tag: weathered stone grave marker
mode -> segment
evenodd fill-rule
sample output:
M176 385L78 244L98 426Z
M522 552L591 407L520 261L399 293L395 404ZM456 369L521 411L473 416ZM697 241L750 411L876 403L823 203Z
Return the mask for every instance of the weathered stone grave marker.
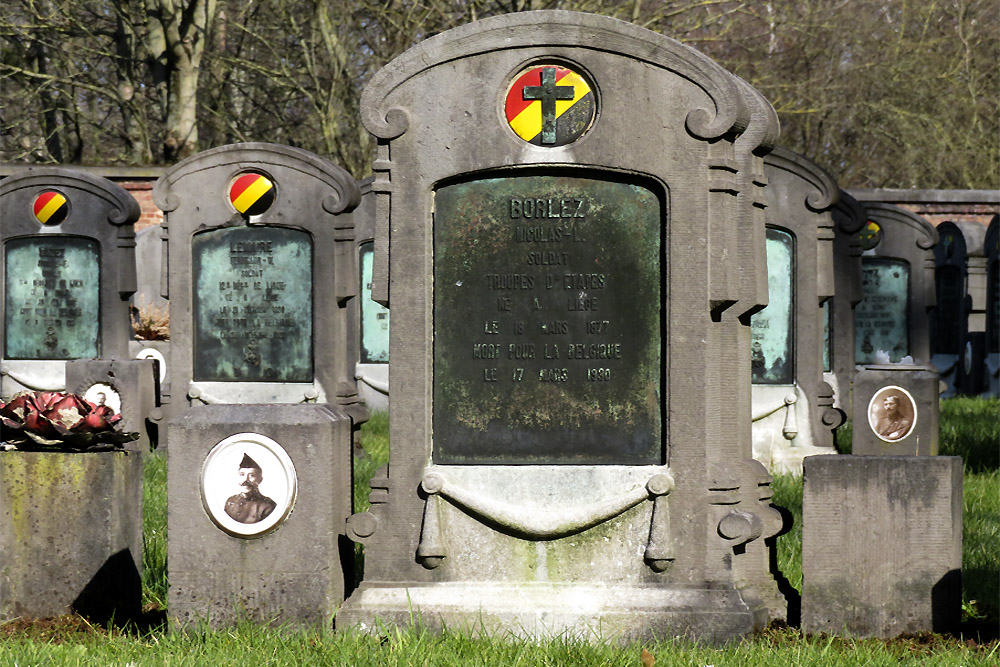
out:
M986 372L987 394L1000 397L1000 215L993 218L988 228L985 240L986 266L986 304L985 308L986 354Z
M539 635L567 633L628 639L677 633L718 640L748 632L787 610L768 568L766 539L781 530L781 515L770 506L769 474L751 456L749 315L766 302L763 155L777 136L776 115L759 94L700 54L670 39L613 19L569 12L516 13L455 28L413 47L374 76L361 99L365 126L376 135L373 298L390 307L391 463L372 482L371 511L351 516L347 532L365 545L365 580L337 614L337 627L420 623Z
M0 276L2 332L0 339L0 395L8 398L20 391L70 391L83 395L99 384L101 393L113 397L125 430L139 432L142 438L128 445L129 449L147 450L150 442L145 420L156 405L156 382L151 362L129 362L128 345L131 330L128 299L136 289L133 224L140 215L138 203L126 190L106 179L60 167L39 167L14 174L0 183L0 236L3 242Z
M185 394L189 406L169 421L168 498L170 616L178 626L206 617L214 624L228 624L242 617L302 623L327 621L343 598L345 579L339 544L351 506L351 444L353 427L366 417L364 406L358 401L352 356L357 287L352 211L361 199L356 183L345 171L303 150L267 144L235 144L197 154L168 170L154 188L154 199L165 212L164 232L169 242L169 293L172 309L171 373L174 397Z
M824 344L823 311L834 290L832 207L840 191L831 177L811 161L786 149L777 148L763 158L768 184L767 233L769 305L751 318L752 344L751 350L754 414L754 457L774 471L800 473L802 457L833 452L832 431L844 421L845 415L833 406L833 388L823 379Z
M359 183L362 195L361 202L355 211L358 258L360 277L360 315L356 374L359 381L359 390L371 411L387 411L389 399L389 310L372 298L375 227L375 194L371 188L373 180L369 178Z
M835 292L824 312L826 346L824 350L824 370L826 379L834 389L835 405L846 412L851 410L851 389L855 372L855 336L854 309L863 297L861 247L859 233L866 222L865 212L861 204L842 189L832 212L834 220L834 278Z

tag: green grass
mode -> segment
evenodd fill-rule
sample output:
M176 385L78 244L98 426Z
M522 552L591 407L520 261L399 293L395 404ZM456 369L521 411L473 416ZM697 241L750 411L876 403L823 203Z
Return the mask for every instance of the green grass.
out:
M930 634L892 640L855 640L826 636L804 637L795 629L775 628L719 649L686 641L667 640L639 645L592 644L565 637L529 642L515 636L476 637L467 630L454 628L439 634L417 629L384 628L373 636L333 632L328 627L305 629L277 628L247 623L220 632L203 628L169 633L162 624L147 628L94 628L78 617L65 617L47 622L0 625L0 665L168 665L172 666L285 665L429 665L597 666L642 665L641 652L644 647L660 667L677 665L737 667L873 665L994 666L1000 664L1000 643L983 644ZM991 418L1000 402L949 398L942 407L942 455L967 452L964 497L963 585L967 618L995 628L1000 621L1000 474L995 452L999 439L1000 420ZM144 523L144 602L150 610L164 609L167 600L165 458L153 453L146 461ZM796 520L790 532L777 540L778 565L791 584L801 591L801 477L776 476L774 502L788 509ZM369 480L388 460L388 419L377 413L360 433L364 453L355 459L354 511L368 508Z

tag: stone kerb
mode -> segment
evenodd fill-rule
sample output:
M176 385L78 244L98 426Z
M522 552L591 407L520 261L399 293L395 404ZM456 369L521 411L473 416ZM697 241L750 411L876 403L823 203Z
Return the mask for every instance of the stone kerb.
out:
M897 363L909 355L917 363L928 363L931 357L929 312L935 305L934 262L933 248L938 242L938 232L923 218L894 205L869 202L865 204L867 223L862 232L863 255L862 260L865 297L855 309L856 364L880 363L881 359L875 355L880 351L888 353L890 362Z
M186 399L190 404L231 403L330 403L342 406L363 422L365 411L359 402L352 358L349 362L344 343L353 335L349 311L356 307L357 267L354 250L354 222L350 213L361 200L355 180L344 170L304 150L270 144L250 143L219 147L193 156L169 169L154 186L154 200L166 215L162 231L168 242L168 289L171 307L170 367L173 401ZM224 342L195 339L199 331L205 333L220 320L195 322L196 300L208 293L194 285L195 241L226 233L253 234L256 245L241 252L247 262L246 277L212 289L210 297L234 305L229 292L267 291L266 303L275 307L257 319L259 326L229 308L220 337L257 341L258 350L246 349L246 360L235 359L236 371L222 367L231 361L213 361L213 351ZM260 260L273 260L264 249L273 236L311 256L312 272L296 285L284 285L278 271L261 277ZM235 178L249 173L263 176L273 184L273 203L259 214L246 216L235 209L229 197ZM279 357L284 362L292 355L297 368L285 374L282 368L263 368L259 354L269 337L287 337L286 344L298 351ZM197 378L199 362L215 368L204 380ZM312 318L298 326L302 309L312 307Z
M348 533L366 545L366 580L337 615L338 628L382 620L406 624L418 611L426 624L459 624L485 613L486 629L517 628L532 635L581 630L591 624L622 638L677 631L718 639L746 632L762 623L779 596L767 570L763 539L781 527L769 503L767 471L750 459L749 331L742 319L765 304L763 156L777 132L773 110L737 78L679 42L610 18L548 10L497 17L451 29L412 48L376 74L362 95L363 121L380 142L374 166L375 230L373 299L392 307L390 357L392 467L373 482L372 511L352 517ZM543 367L542 323L557 336L586 336L586 331L571 334L544 288L546 277L594 274L576 305L602 313L597 289L615 290L616 263L632 262L632 332L658 328L629 349L648 351L640 375L659 387L637 411L659 425L651 448L626 456L621 433L610 427L603 456L583 450L578 460L559 456L594 434L595 428L570 428L580 411L556 412L551 427L524 420L509 453L499 446L510 429L495 425L471 440L476 451L453 450L439 425L465 430L491 414L441 401L454 360L475 369L482 384L496 382L499 410L521 400L525 415L538 415L546 403L534 393L541 381L559 382L547 396L556 403L582 389L569 380L587 369L566 359ZM608 217L644 198L654 223L640 227L662 250L650 258L607 237L606 255L597 244L535 246L498 236L498 252L512 250L509 267L495 273L484 259L493 217L505 217L531 244L553 224L535 215L541 200L546 218L572 220L579 211ZM568 141L556 121L548 144L543 110L536 137L518 134L505 114L505 97L525 71L547 76L545 69L568 71L585 85L598 112ZM553 313L551 329L528 309L523 311L536 347L512 347L517 327L505 307L517 308L526 294ZM478 221L481 246L449 254L464 221ZM494 319L458 311L463 286L498 313ZM523 354L535 384L525 390L507 354ZM610 336L625 336L625 317L595 317L597 334L607 318ZM621 187L635 193L608 206L593 193ZM529 249L545 260L570 262L546 270L525 264ZM676 483L667 495L652 480L669 474ZM465 270L456 256L476 263L466 280L451 274ZM621 385L621 392L597 399L623 401L634 386ZM564 602L580 593L590 601L585 610ZM511 482L502 461L517 461ZM546 187L557 178L565 195ZM734 374L747 380L734 390ZM590 271L566 266L601 266Z
M7 396L22 390L61 390L65 388L65 360L79 358L127 359L131 330L127 300L136 289L133 224L140 214L138 203L124 189L105 179L60 167L32 167L0 181L0 236L3 240L3 267L14 261L18 264L0 271L0 318L4 323L0 341L1 370L0 395ZM20 282L6 283L6 275L18 275ZM46 301L44 307L36 303L40 298Z
M834 222L834 295L830 300L831 306L828 312L826 327L829 340L830 370L824 374L829 384L834 388L835 406L846 411L851 408L851 388L855 371L855 339L854 308L863 298L861 247L859 234L866 222L865 211L859 202L842 190L838 201L832 211Z
M754 456L773 470L800 473L803 456L833 452L833 430L844 422L845 414L833 407L834 390L824 379L824 357L819 353L824 347L823 311L834 290L833 242L834 223L831 211L840 194L835 180L813 162L784 148L777 148L764 158L768 204L766 211L770 291L768 307L751 318L754 416Z

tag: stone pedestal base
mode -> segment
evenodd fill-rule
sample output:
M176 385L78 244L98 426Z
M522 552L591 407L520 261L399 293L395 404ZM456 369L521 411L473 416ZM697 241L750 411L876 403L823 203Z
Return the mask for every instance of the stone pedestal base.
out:
M942 632L954 629L960 619L962 540L962 462L960 457L924 457L825 456L807 458L804 465L802 630L806 632L845 633L856 636L892 637L904 633L928 631Z
M112 617L123 621L138 614L141 606L142 526L142 455L132 452L66 453L13 451L0 453L0 621L20 617L42 618L77 612L101 624Z
M242 619L313 625L330 621L345 592L345 572L340 549L348 543L343 535L351 506L351 420L324 404L269 405L211 405L189 409L169 422L171 441L168 462L168 508L169 615L172 626L179 627L206 620L216 627L233 624ZM264 506L265 510L248 513L233 508L240 506L239 468L250 463L242 459L245 453L259 467L263 479L258 490L268 500L244 502L242 507Z
M683 636L711 643L720 643L761 629L767 622L767 611L762 604L745 601L738 591L730 588L714 589L625 585L559 584L532 582L451 582L446 583L381 586L364 582L336 615L337 630L356 628L365 631L377 631L380 624L404 626L417 625L431 629L463 628L477 635L507 635L531 639L567 636L584 640L632 642Z

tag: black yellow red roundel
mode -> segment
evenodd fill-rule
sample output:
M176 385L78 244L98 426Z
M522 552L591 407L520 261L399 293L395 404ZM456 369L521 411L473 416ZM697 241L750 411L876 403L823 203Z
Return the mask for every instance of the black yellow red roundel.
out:
M268 209L274 201L275 195L275 187L271 180L259 173L249 172L239 176L231 183L229 195L231 204L236 211L246 216L259 215Z
M33 213L36 219L42 224L53 225L59 224L65 220L69 211L69 204L65 196L58 192L54 191L44 191L36 196L33 205Z
M527 142L542 146L560 146L576 141L591 125L595 116L596 107L595 94L592 86L582 75L562 65L550 64L534 65L520 73L514 80L507 94L505 102L505 116L515 134Z

